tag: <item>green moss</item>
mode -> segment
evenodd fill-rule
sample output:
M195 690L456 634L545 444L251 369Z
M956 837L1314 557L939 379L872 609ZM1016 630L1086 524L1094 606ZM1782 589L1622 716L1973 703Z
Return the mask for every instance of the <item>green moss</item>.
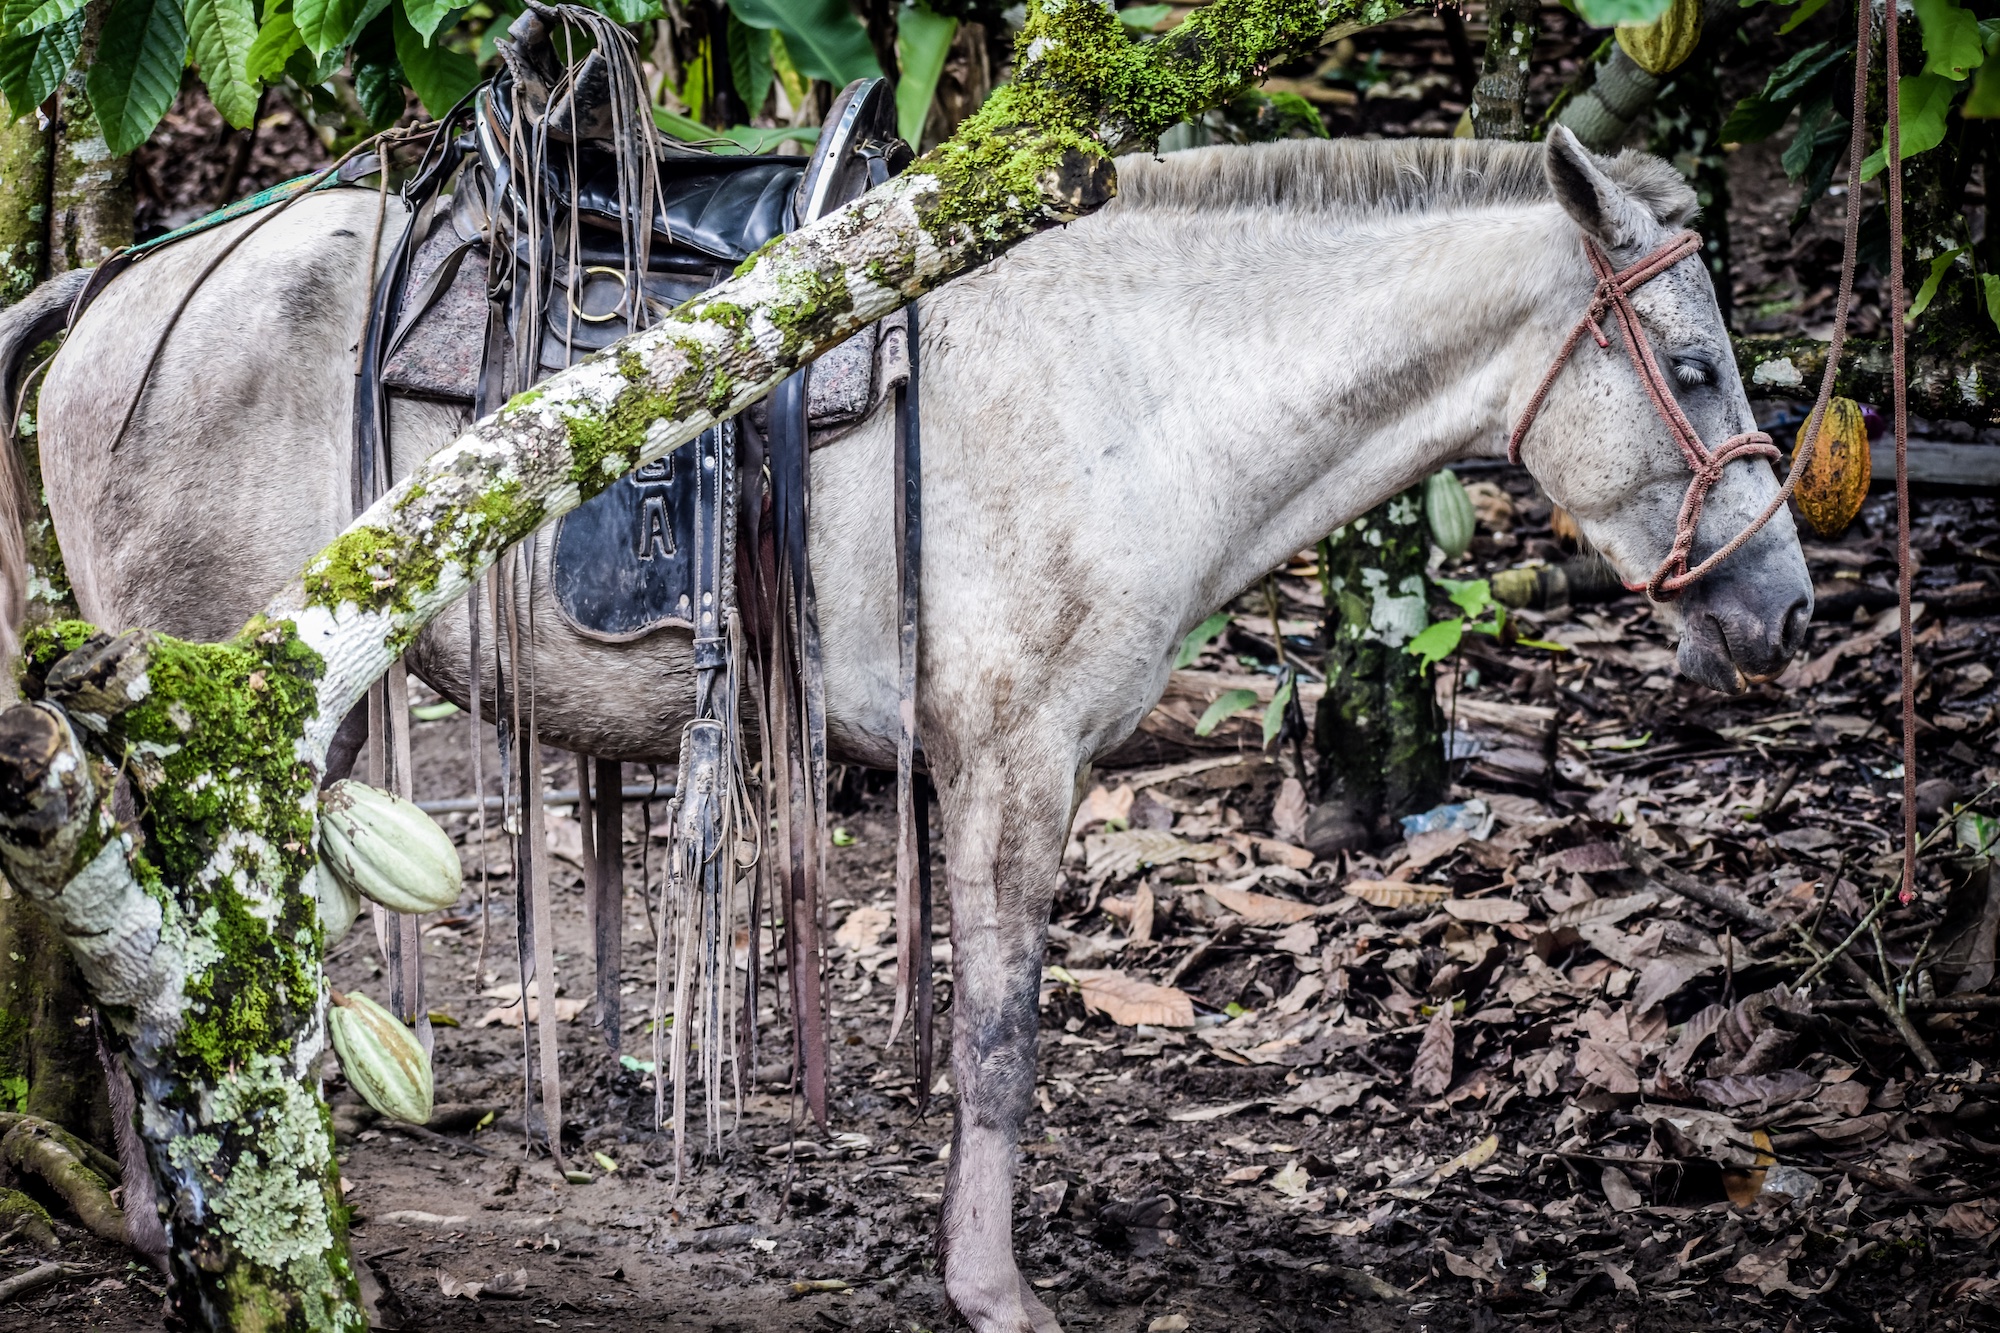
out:
M675 341L688 366L663 392L651 389L644 366L634 353L622 353L618 368L627 385L600 414L568 416L565 423L572 459L569 475L586 501L637 465L639 451L650 428L657 422L678 416L689 394L699 389L708 372L706 353L700 344L690 338Z
M445 565L432 544L381 526L367 525L345 531L322 551L305 575L304 584L309 603L332 609L349 602L366 611L409 610L411 591L434 586Z
M780 235L772 238L753 252L733 270L733 277L744 277L776 246L782 242L784 236Z

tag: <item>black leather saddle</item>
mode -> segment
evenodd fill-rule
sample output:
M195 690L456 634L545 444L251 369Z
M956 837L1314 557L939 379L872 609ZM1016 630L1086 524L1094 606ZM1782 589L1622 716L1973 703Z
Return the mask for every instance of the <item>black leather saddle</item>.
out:
M885 79L858 80L838 95L811 158L716 153L680 146L645 125L636 132L651 149L657 178L650 210L635 197L629 164L622 170L595 52L569 77L546 65L549 48L530 9L501 45L504 67L469 107L469 128L455 144L463 160L452 190L418 202L405 262L391 268L379 309L381 384L391 393L471 404L479 414L721 281L766 242L837 207L902 168L912 154L896 135L894 92ZM608 641L628 641L667 626L690 627L697 582L689 552L700 500L703 451L734 457L746 431L753 452L805 446L812 426L848 424L870 408L875 338L872 330L822 360L816 392L814 367L801 371L747 417L717 428L727 439L702 438L620 480L561 520L554 537L553 590L564 617L582 634Z

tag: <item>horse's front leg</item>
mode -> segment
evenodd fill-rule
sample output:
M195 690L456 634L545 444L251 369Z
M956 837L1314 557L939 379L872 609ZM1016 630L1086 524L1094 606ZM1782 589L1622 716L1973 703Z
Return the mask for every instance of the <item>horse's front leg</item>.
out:
M941 780L952 913L953 973L951 1073L958 1104L943 1207L941 1239L947 1295L976 1333L1061 1333L1055 1318L1018 1272L1011 1236L1012 1187L1019 1134L1034 1091L1041 961L1075 785L1066 765L983 744L965 767Z

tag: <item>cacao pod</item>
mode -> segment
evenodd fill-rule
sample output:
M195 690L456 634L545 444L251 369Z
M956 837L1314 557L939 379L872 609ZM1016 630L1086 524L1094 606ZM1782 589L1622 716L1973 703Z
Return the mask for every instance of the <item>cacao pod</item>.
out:
M1428 478L1425 485L1425 511L1432 540L1450 559L1462 556L1469 549L1476 530L1476 521L1470 499L1463 485L1451 470L1442 469Z
M315 886L323 935L323 947L329 947L345 936L358 916L360 909L360 897L352 888L322 867L316 867L314 872Z
M415 1034L386 1009L361 994L333 992L328 1018L329 1033L343 1072L350 1085L379 1113L418 1126L430 1120L433 1107L433 1081L431 1064Z
M322 867L360 895L397 913L416 913L441 910L454 904L462 891L462 869L452 839L414 803L355 781L342 779L322 794L319 839Z
M1703 0L1672 0L1665 12L1651 23L1642 25L1620 24L1614 29L1617 43L1639 67L1655 77L1662 76L1685 62L1695 50L1702 34Z
M1871 455L1866 425L1859 405L1849 398L1835 397L1830 400L1816 446L1793 494L1797 507L1807 524L1820 536L1830 538L1840 534L1856 516L1866 496L1871 480ZM1803 446L1806 426L1801 425L1797 444Z

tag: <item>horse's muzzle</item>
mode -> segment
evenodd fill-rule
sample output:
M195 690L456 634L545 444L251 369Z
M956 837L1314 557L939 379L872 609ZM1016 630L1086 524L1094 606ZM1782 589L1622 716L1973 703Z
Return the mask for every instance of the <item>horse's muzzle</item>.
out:
M1721 693L1736 694L1780 675L1803 643L1813 610L1812 587L1796 547L1782 553L1772 551L1763 559L1739 557L1740 562L1725 562L1682 595L1683 632L1677 656L1680 673Z

